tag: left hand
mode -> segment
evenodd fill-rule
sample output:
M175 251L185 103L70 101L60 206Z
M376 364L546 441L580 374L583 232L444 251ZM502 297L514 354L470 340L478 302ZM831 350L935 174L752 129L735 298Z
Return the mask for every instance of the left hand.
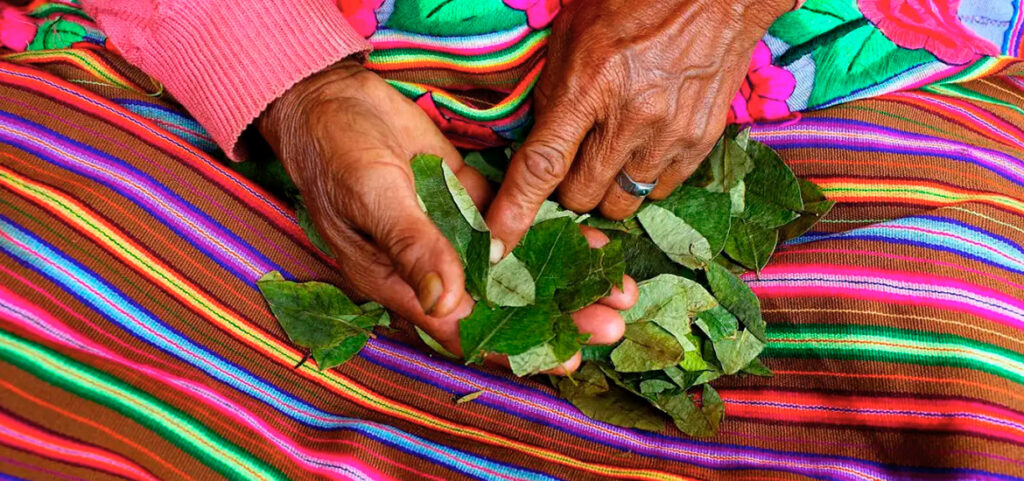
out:
M625 192L614 179L623 170L636 182L659 182L651 197L664 198L694 171L724 130L728 109L746 74L754 48L774 19L794 7L794 0L667 0L651 2L578 0L563 8L553 23L547 62L534 92L535 126L512 160L503 183L487 215L487 223L505 246L515 246L529 227L542 202L557 189L562 205L580 212L599 208L604 216L618 220L633 214L643 200Z

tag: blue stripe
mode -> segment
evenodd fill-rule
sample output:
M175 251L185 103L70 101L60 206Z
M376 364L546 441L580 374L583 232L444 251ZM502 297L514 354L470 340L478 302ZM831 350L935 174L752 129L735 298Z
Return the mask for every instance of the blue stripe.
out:
M198 369L215 379L269 406L304 425L323 430L341 429L354 431L410 454L479 479L501 479L485 471L494 471L526 480L546 480L553 479L543 474L510 466L441 445L394 428L328 413L284 392L217 354L192 341L160 320L110 284L91 273L82 265L58 251L41 239L15 225L10 219L0 215L0 231L28 247L28 251L1 237L0 248L22 265L33 270L58 285L82 303L89 306L137 338ZM486 469L465 464L466 459ZM448 456L437 455L435 451L447 454ZM427 449L416 445L427 445ZM44 259L57 266L49 265Z

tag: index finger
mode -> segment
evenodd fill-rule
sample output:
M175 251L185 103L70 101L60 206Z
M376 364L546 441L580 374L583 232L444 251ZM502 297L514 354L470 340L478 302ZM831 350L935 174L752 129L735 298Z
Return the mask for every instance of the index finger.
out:
M580 144L592 125L592 118L570 108L563 102L550 102L545 112L538 114L535 125L524 143L512 158L504 181L500 187L486 215L486 221L494 237L502 241L506 249L510 251L516 245L532 224L541 205L554 191L567 174Z

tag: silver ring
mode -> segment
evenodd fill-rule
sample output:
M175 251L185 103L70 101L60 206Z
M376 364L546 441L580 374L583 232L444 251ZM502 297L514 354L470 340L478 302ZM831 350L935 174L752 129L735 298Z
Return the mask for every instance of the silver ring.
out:
M628 194L638 197L644 197L648 195L653 191L657 184L657 180L651 183L636 182L622 169L616 176L616 183Z

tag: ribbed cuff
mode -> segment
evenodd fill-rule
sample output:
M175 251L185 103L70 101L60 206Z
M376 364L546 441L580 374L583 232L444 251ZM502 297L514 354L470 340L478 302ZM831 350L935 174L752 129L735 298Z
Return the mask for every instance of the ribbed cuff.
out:
M256 2L240 2L232 0L163 0L153 6L153 0L149 0L141 12L112 11L117 2L101 2L109 6L97 5L103 24L102 11L108 10L121 32L109 31L111 38L127 59L162 82L170 93L208 130L214 140L234 161L246 157L239 141L240 136L271 102L301 80L352 54L370 51L370 45L345 20L335 2L331 0L267 0ZM137 23L126 17L136 17Z

